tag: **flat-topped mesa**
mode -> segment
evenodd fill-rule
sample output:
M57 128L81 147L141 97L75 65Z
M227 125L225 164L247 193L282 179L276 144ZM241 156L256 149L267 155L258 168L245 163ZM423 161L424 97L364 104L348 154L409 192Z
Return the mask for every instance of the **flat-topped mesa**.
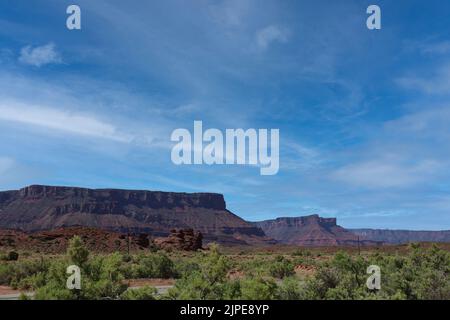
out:
M336 218L324 218L314 213L313 215L297 217L280 217L273 220L269 220L258 222L258 224L269 224L273 226L275 225L280 226L299 227L304 226L310 224L319 224L325 227L332 227L337 226L337 222Z
M155 209L168 208L166 209L179 208L199 208L219 210L226 210L226 204L223 195L212 193L183 193L137 190L103 189L93 189L73 187L60 187L54 186L32 185L19 190L19 196L25 200L37 200L45 198L61 201L68 201L75 204L80 203L84 208L80 206L75 206L70 209L74 210L83 211L94 213L102 213L98 211L113 213L120 213L120 209L122 205L127 205L144 206ZM92 207L90 204L96 204ZM105 204L111 204L106 207Z
M315 246L332 245L357 245L360 241L356 235L337 225L337 218L324 218L320 217L316 214L312 215L299 217L287 217L257 222L254 224L263 230L267 236L286 244Z
M37 185L33 185L19 190L0 192L0 229L18 229L29 232L79 226L126 232L148 233L155 237L168 236L171 229L192 229L203 234L205 242L216 241L222 243L238 244L257 243L265 244L268 239L262 230L227 210L223 195L212 193L183 193L137 190L103 189L92 189L73 187L61 187Z

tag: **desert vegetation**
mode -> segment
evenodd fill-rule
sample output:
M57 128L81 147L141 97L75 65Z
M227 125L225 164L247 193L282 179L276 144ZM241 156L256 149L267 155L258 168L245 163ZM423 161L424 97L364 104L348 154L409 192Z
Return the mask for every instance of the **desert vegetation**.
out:
M155 299L281 299L286 300L307 299L450 299L450 250L444 246L415 244L399 247L392 247L388 250L366 249L360 253L354 250L336 250L296 248L292 250L273 250L232 251L211 244L206 251L191 252L150 250L128 254L117 252L110 254L88 252L81 238L75 237L70 242L66 254L43 254L9 251L0 253L0 285L9 286L34 294L22 295L23 299L112 299L134 300ZM160 292L154 287L147 285L130 288L129 279L173 279L174 285L164 292ZM81 271L81 290L69 290L66 286L68 275L65 271L69 265L78 265ZM369 290L365 282L369 276L366 272L369 265L378 265L381 269L381 290Z

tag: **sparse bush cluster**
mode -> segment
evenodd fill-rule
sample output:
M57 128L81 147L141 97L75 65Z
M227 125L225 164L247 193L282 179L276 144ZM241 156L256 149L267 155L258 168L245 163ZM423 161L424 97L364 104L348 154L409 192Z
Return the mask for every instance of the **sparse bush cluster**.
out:
M0 285L8 285L14 288L29 288L31 282L37 281L37 278L41 277L42 274L46 273L49 269L50 264L48 259L38 258L33 259L25 260L16 260L5 262L0 263Z
M306 298L311 299L408 299L412 300L419 299L450 299L450 253L434 246L430 249L424 249L417 245L411 245L411 249L407 255L393 255L373 254L366 259L358 256L356 258L344 253L337 253L333 260L322 265L311 280L306 283ZM372 291L367 289L366 284L367 277L366 270L368 265L378 265L381 269L381 290Z
M295 276L294 267L295 263L283 256L277 256L274 260L260 259L257 264L264 264L266 269L260 268L257 272L240 279L230 280L225 276L233 264L214 250L206 257L200 267L206 273L194 272L183 277L169 293L169 298L176 299L281 299L285 300L306 299L336 299L340 300L351 299L450 299L450 253L435 247L428 249L412 245L408 254L373 254L366 257L339 252L330 260L320 263L314 275L302 280ZM366 283L368 277L367 270L368 265L378 265L382 271L382 283L381 290L371 290L367 288ZM295 255L293 261L297 260L300 255Z
M146 278L159 277L172 277L175 273L172 261L164 254L154 253L132 257L128 257L118 253L107 255L91 255L79 237L74 237L70 242L66 256L44 257L16 261L9 259L7 263L0 264L0 284L10 286L21 289L34 291L34 298L41 300L52 299L148 299L154 296L154 288L146 288L127 290L128 286L124 280L130 277L142 277ZM81 280L82 286L81 290L69 290L66 286L68 276L66 268L72 264L80 267L82 276Z
M292 254L279 255L265 254L243 255L225 255L214 244L208 251L187 254L156 252L146 252L128 255L117 253L106 255L90 253L85 247L81 239L77 237L71 240L66 255L40 256L7 252L0 254L0 284L35 292L34 299L113 299L136 300L159 299L277 299L287 300L306 299L450 299L450 252L436 247L426 248L414 244L403 254L379 252L361 255L340 252L326 256L303 250L297 250ZM177 278L175 286L164 294L158 294L156 289L148 286L130 289L126 280L140 278ZM74 264L80 267L82 276L82 290L66 289L67 267ZM381 269L381 290L369 290L365 284L368 276L366 272L368 265L378 265ZM296 274L296 265L314 270L306 275Z
M239 279L232 280L227 276L231 270L235 266L230 259L220 253L217 247L213 246L207 254L199 260L200 269L189 273L185 273L182 277L164 298L169 299L205 299L209 300L214 299L241 299L252 300L289 299L300 298L299 282L287 275L293 275L293 268L288 261L281 257L277 257L268 267L268 273L274 270L277 275L286 278L281 284L277 284L277 280L269 276L263 276L261 272ZM279 267L283 262L287 267L283 268Z

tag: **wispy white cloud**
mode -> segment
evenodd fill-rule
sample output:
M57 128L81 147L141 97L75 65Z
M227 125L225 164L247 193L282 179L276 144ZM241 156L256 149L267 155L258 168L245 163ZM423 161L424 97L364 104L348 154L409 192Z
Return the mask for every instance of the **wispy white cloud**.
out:
M320 165L323 160L319 149L313 148L300 143L292 139L285 139L282 145L282 149L285 151L282 156L283 156L282 168L289 170L307 170L311 169L316 168Z
M54 43L51 43L41 46L34 47L30 46L22 47L18 61L22 63L28 65L39 67L49 64L58 64L62 63L62 59L61 54L57 52Z
M450 53L450 41L441 41L443 42L439 42L428 44L423 45L421 49L422 53L427 54L437 54L439 55L446 54Z
M406 137L407 140L414 136L416 137L416 144L419 139L429 138L431 137L435 139L435 141L447 141L450 136L450 128L448 124L448 120L450 117L450 109L445 104L441 107L433 107L429 106L422 111L407 114L397 119L386 122L384 126L385 130L396 135L397 137L401 134Z
M128 142L132 141L132 136L121 132L113 125L98 119L92 116L71 111L57 109L44 106L34 105L28 105L15 102L0 102L0 120L16 122L42 127L47 129L56 130L69 133L113 140L120 142Z
M419 90L423 93L430 94L450 94L450 64L447 64L436 69L432 75L430 76L406 75L408 76L401 77L396 80L397 84L407 89Z
M75 135L80 138L89 137L108 140L114 142L127 143L131 146L150 148L155 147L167 149L170 145L169 135L174 125L170 122L172 115L158 114L150 102L144 102L142 96L136 94L132 94L122 87L108 82L97 81L90 79L71 77L57 83L51 80L32 77L19 76L11 73L0 74L0 85L4 90L0 90L0 121L9 122L9 126L13 128L19 128L25 125L33 130L52 136ZM138 114L129 111L145 104L149 106ZM158 107L162 104L158 103Z
M288 41L289 35L289 31L287 28L274 25L270 25L258 31L256 36L256 40L257 44L260 49L265 50L274 42L285 43Z
M412 165L397 162L391 159L380 159L371 161L357 163L346 166L335 171L332 175L334 179L359 187L366 188L393 188L412 187L419 183L429 180L429 176L441 169L439 163L433 160L424 160Z

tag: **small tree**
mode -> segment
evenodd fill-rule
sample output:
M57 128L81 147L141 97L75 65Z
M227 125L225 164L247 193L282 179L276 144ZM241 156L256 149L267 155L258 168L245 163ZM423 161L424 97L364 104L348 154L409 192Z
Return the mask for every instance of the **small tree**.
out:
M67 251L68 255L73 263L78 266L83 266L87 261L89 256L89 252L85 247L82 240L79 236L74 236L69 242L68 250Z

